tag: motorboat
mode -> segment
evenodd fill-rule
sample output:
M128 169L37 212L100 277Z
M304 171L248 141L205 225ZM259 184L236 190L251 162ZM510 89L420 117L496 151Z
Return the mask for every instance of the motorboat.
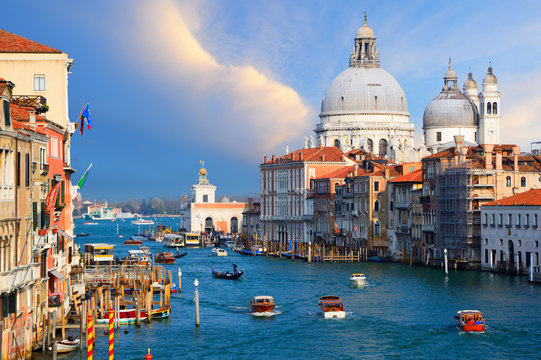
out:
M165 307L151 310L151 319L165 319L169 317L171 313L171 307L169 306L165 306Z
M362 286L366 285L366 277L364 274L360 273L353 273L355 274L351 274L350 280L352 285L355 286Z
M137 318L136 309L131 308L129 309L124 309L118 310L118 324L132 324L136 323ZM140 321L148 320L148 314L143 308L140 312ZM98 318L96 321L97 324L108 324L110 319L106 318Z
M274 298L271 296L262 295L264 296L256 296L251 299L249 306L251 312L254 313L272 312L274 310L275 306Z
M184 235L180 234L165 234L162 242L164 246L171 247L184 247L185 245L185 239Z
M136 225L154 225L154 221L153 220L149 220L141 218L130 222L133 224Z
M216 256L227 256L227 251L223 249L219 248L213 248L212 250L212 254Z
M144 253L142 250L129 250L128 252L128 256L121 259L129 263L134 264L146 265L151 263L149 255Z
M98 225L98 223L94 222L84 222L83 225Z
M129 240L124 241L124 245L140 245L142 244L142 240L140 238L132 236Z
M223 272L219 272L213 269L211 271L212 275L217 278L224 279L228 279L235 280L240 278L244 273L244 269L243 271L239 271L237 265L233 263L233 273L228 272L230 271Z
M476 310L462 310L457 312L457 315L454 316L457 322L457 326L461 331L466 332L485 332L485 320L483 315L480 311Z
M155 263L166 264L170 264L174 263L175 259L175 258L172 253L168 252L161 252L156 255L154 261Z
M68 353L77 349L80 343L80 339L78 338L68 337L67 339L61 340L56 342L57 353Z
M325 319L336 318L345 318L345 312L343 304L339 296L327 295L329 296L324 296L320 297L319 301L319 305L323 315Z
M79 233L74 236L76 237L85 237L90 235L90 233Z

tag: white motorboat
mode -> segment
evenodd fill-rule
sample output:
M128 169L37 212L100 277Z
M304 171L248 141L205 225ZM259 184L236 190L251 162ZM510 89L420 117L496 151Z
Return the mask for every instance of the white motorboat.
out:
M213 255L220 256L227 256L227 251L225 249L217 248L213 248L212 251Z
M165 234L162 242L164 246L171 247L184 247L185 245L185 239L184 235L180 234Z
M320 297L319 301L319 305L321 309L323 317L326 319L338 318L340 319L345 318L345 312L344 307L341 300L338 296L334 296L330 295L331 296L326 296Z
M355 274L351 274L350 280L352 285L355 286L365 286L366 284L366 277L364 274L360 273L353 273Z
M140 218L140 219L135 220L131 222L132 224L137 225L154 225L154 221L153 220L149 220Z
M67 339L61 340L56 342L57 352L58 353L68 353L75 350L79 346L80 342L79 338L72 339L74 338L69 338Z

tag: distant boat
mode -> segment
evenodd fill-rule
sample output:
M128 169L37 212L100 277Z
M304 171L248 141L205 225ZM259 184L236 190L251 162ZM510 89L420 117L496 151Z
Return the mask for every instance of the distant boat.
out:
M138 219L131 222L131 223L135 225L153 225L155 221L151 220L142 219Z
M186 256L188 252L186 251L183 253L182 254L178 252L178 250L177 248L177 253L173 255L175 259L176 258L180 258Z
M227 251L223 249L219 248L213 248L212 250L212 254L216 256L227 256Z
M485 320L483 315L480 311L476 310L462 310L457 312L455 316L459 330L466 332L485 332Z
M140 245L142 244L142 240L138 239L134 237L129 238L131 239L125 241L124 244L125 245Z
M244 274L244 270L239 272L237 267L236 264L233 264L233 273L228 272L230 271L223 272L219 272L213 269L211 271L212 275L217 278L235 280L240 278Z
M85 237L90 235L90 233L79 233L74 236L78 237Z
M384 259L382 257L378 256L371 256L366 259L370 262L383 262Z
M98 223L92 222L85 222L82 224L87 225L98 225Z
M358 274L351 274L350 280L352 285L355 286L362 286L366 285L366 277L365 275L361 273L356 273Z
M155 263L164 264L170 264L174 263L175 259L175 258L172 253L168 252L161 252L156 255L154 261Z
M274 298L271 296L254 296L250 302L249 306L252 313L256 313L271 312L274 310L275 306Z
M328 296L324 296L320 297L319 301L319 305L321 309L323 315L325 319L334 318L345 318L345 312L344 307L340 298L341 297L335 296L330 295Z

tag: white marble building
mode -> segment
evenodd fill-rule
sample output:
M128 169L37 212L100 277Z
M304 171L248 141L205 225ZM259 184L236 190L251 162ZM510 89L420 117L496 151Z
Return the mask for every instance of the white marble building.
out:
M341 148L344 152L354 149L362 148L376 155L400 162L410 162L417 161L423 156L429 155L425 150L421 153L414 148L413 138L414 126L409 120L408 105L404 91L396 79L389 73L380 67L380 59L373 30L368 26L365 13L364 24L357 31L349 62L349 67L335 78L328 88L322 100L320 120L315 129L318 146L335 146Z

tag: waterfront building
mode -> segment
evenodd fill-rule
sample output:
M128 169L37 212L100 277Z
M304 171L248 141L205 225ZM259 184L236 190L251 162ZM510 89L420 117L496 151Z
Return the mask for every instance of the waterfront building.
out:
M410 259L410 263L422 263L426 258L427 248L426 244L423 240L422 233L423 211L423 207L421 203L422 191L422 187L418 189L410 191L411 201L411 231L412 249L412 253Z
M388 195L389 201L388 207L389 217L387 233L390 253L397 260L408 260L412 256L413 240L413 218L414 214L413 201L413 192L422 188L422 174L421 163L403 165L419 169L394 178L389 181Z
M477 93L477 84L470 71L461 91L458 85L458 77L452 66L451 58L449 60L449 67L444 77L444 83L441 92L426 106L423 117L423 127L426 147L433 153L440 151L453 146L453 136L458 135L464 136L464 144L470 146L480 144L500 144L500 127L501 95L498 89L497 79L494 75L490 65L486 75L483 80L482 91Z
M260 215L261 217L260 208L260 202L254 202L252 198L248 198L247 210L242 213L243 218L242 223L242 233L251 239L257 239L261 238L261 222Z
M466 146L463 142L464 136L455 136L455 146L423 159L423 196L421 200L423 207L423 238L430 250L428 256L439 264L443 256L443 250L447 248L450 261L458 266L479 269L481 265L481 243L480 214L481 206L491 201L498 200L540 185L541 165L541 156L520 155L520 147L512 145L497 145L487 144L480 146Z
M482 270L501 271L517 273L528 273L531 262L531 255L533 255L533 265L538 269L540 264L541 239L539 235L539 227L541 219L541 189L532 189L527 191L487 203L481 207L481 266Z
M229 202L225 197L224 201L216 202L215 197L216 186L212 185L207 178L207 170L202 166L199 171L199 177L198 182L191 187L192 192L191 201L187 203L182 203L181 215L185 229L190 232L203 233L221 232L237 234L241 232L243 221L243 212L248 211L248 204L243 202Z
M312 181L347 165L351 165L356 162L343 155L341 150L336 147L307 148L295 151L280 157L272 156L271 160L265 155L264 162L260 165L261 193L261 211L262 233L265 240L284 246L292 241L308 243L314 240L314 215L317 211L318 204Z
M0 321L0 357L8 359L19 357L29 358L31 354L35 331L39 331L40 316L47 311L47 295L40 283L47 276L39 262L39 258L33 251L33 240L32 235L34 216L32 204L33 196L32 166L33 150L32 137L27 135L16 121L12 120L10 103L13 83L0 79L0 96L3 106L0 107L0 144L1 154L0 170L3 175L0 180L0 307L2 311ZM14 111L24 111L15 106ZM41 137L40 142L46 142Z
M322 100L320 120L315 129L317 145L322 146L336 146L345 152L355 149L363 149L372 154L399 162L419 161L421 157L428 155L425 149L414 149L413 137L414 125L409 122L408 106L405 94L397 80L380 66L380 58L373 29L368 26L365 14L364 23L357 31L349 60L349 67L335 78L329 86Z

